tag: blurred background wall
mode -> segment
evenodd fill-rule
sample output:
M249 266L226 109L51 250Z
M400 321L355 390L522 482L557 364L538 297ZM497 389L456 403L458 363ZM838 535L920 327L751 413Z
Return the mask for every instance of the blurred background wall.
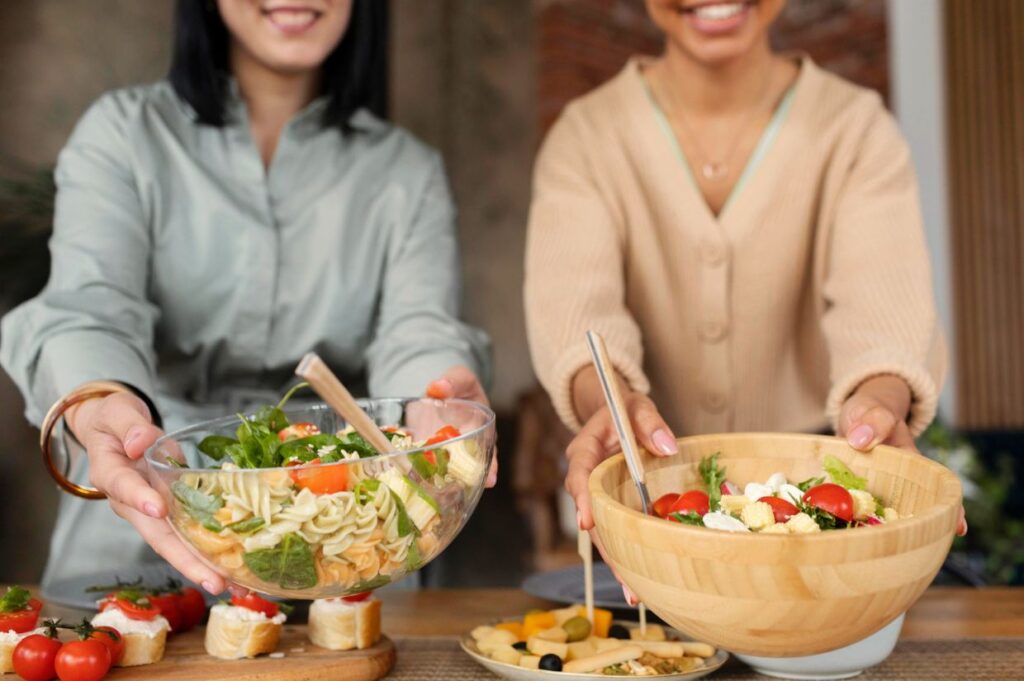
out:
M466 318L488 330L494 340L496 371L493 400L500 417L501 487L488 495L436 580L452 584L515 583L525 571L569 559L558 519L558 460L563 437L535 383L526 344L521 297L522 261L532 159L541 138L566 102L613 76L632 53L658 53L661 41L646 17L643 0L391 0L390 105L392 119L443 151L460 211ZM39 188L78 116L104 90L163 77L169 55L171 0L4 0L0 5L0 175L23 183L0 198L0 281L9 265L19 283L46 269L35 242L13 240L6 216L21 219L27 184ZM918 163L942 315L950 337L955 339L949 220L946 196L944 23L949 4L940 0L791 0L772 37L779 49L806 51L826 68L880 92L899 114ZM56 495L39 462L33 431L24 424L21 401L7 377L0 372L0 536L10 559L0 564L0 580L35 581L42 566ZM942 401L945 415L954 418L955 394L948 390ZM0 311L14 299L10 284L2 284ZM1005 421L1000 431L1024 428L1024 414L1019 422ZM1005 7L1016 0L976 0L983 4Z

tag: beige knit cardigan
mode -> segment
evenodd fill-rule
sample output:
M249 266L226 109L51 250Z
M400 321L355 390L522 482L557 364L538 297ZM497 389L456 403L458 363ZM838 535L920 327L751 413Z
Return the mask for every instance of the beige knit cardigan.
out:
M788 113L773 142L734 200L716 218L698 191L661 124L643 81L641 58L632 60L613 80L568 105L545 140L537 161L527 240L525 299L530 346L537 372L564 422L578 429L571 398L572 377L590 362L583 335L590 328L604 334L615 365L635 391L648 391L677 435L732 431L817 431L834 424L842 403L862 381L877 374L896 374L912 387L911 429L916 435L933 419L945 369L945 350L938 327L914 168L904 139L877 94L830 75L804 57Z

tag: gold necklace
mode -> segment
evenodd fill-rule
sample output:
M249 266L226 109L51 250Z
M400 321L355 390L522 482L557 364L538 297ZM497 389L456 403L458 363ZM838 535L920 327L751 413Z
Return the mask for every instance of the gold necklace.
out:
M733 156L742 138L742 133L750 122L762 108L761 104L771 89L772 79L770 75L765 81L765 88L757 100L758 105L752 108L751 113L746 117L733 138L733 142L724 156L720 160L716 161L708 154L688 123L677 98L676 92L670 83L666 83L669 96L672 101L669 112L675 114L680 122L687 137L692 143L700 157L701 164L700 173L707 181L716 183L725 181L731 174L731 168L727 163ZM666 62L666 71L671 69ZM669 73L670 79L673 74Z

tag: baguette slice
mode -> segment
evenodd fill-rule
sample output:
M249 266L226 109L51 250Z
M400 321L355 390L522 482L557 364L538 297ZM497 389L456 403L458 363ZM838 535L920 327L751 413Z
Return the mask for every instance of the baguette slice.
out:
M124 667L138 666L151 664L161 660L164 654L167 637L166 629L154 636L136 633L122 634L125 645L124 655L117 666Z
M219 604L211 608L206 630L205 649L209 655L223 659L253 658L261 654L273 652L277 646L283 626L283 616L279 615L272 619L251 620L238 617L233 611L245 609L237 606Z
M309 608L308 633L311 642L318 646L330 650L340 650L363 649L371 647L377 643L381 635L381 602L372 597L366 600L358 602L347 602L340 599L316 599Z
M0 641L0 674L4 674L13 673L14 671L12 660L14 650L18 642L9 643L4 641Z
M110 626L120 633L125 645L124 654L117 666L125 667L147 665L163 659L167 637L170 627L169 622L161 616L145 621L129 619L119 608L109 608L92 617L93 626Z

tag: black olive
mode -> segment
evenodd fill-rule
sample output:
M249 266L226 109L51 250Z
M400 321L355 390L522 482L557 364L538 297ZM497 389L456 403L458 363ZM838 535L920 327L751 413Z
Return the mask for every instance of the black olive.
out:
M557 655L551 654L544 654L539 661L539 669L550 671L562 671L563 667L562 660Z
M527 651L527 643L524 641L519 641L513 644L514 649L522 651Z
M613 624L609 630L608 637L616 639L628 640L631 638L629 630L624 626L620 624Z

